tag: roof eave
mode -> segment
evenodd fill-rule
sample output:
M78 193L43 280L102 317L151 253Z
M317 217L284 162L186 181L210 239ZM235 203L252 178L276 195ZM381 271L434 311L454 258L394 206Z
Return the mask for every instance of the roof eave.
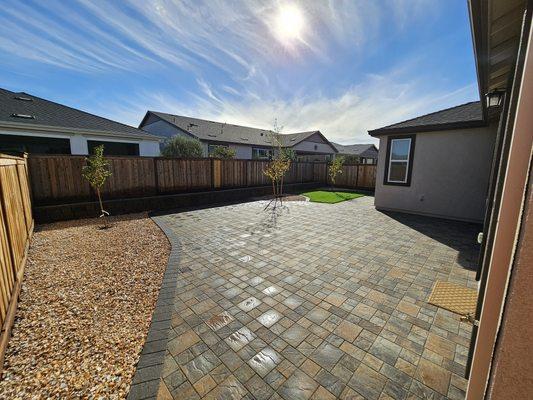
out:
M478 90L481 102L482 110L482 117L485 122L488 118L488 114L485 99L486 94L488 90L486 86L487 79L487 66L486 61L488 57L487 42L486 34L488 31L487 23L488 19L488 6L487 1L477 0L468 0L469 15L471 32L476 68L478 86Z
M105 131L68 127L62 127L45 125L18 123L16 122L0 121L0 129L4 128L4 129L40 131L77 134L81 134L95 136L106 136L119 137L133 139L141 139L152 140L160 142L163 138L147 133L145 134L141 133L137 134L129 134L124 132L112 131Z
M424 132L429 132L458 129L482 127L487 125L486 121L482 120L475 121L467 121L443 124L431 125L426 125L410 127L392 128L387 129L385 128L377 129L368 131L368 134L373 137L377 137L385 135L396 134L406 134Z

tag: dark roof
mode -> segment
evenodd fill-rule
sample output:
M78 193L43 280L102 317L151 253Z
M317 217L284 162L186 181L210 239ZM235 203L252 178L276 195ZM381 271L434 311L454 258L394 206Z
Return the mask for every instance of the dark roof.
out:
M486 125L483 119L482 105L480 101L476 101L431 113L377 129L369 130L368 133L373 136L378 136L383 134L416 132L463 128L477 127Z
M199 139L207 141L230 143L245 144L260 146L272 146L272 135L275 133L271 130L254 128L189 117L153 111L148 111L140 126L143 127L150 114L152 114ZM329 143L319 131L309 131L290 134L279 134L282 147L291 147L311 136L317 133Z
M331 142L334 147L335 147L339 154L344 155L353 155L361 157L374 158L378 158L378 151L374 144L361 144L343 145Z
M158 137L136 128L63 105L22 92L17 93L0 88L0 125L18 125L22 124L26 126L59 128L68 129L93 131L100 135L110 134L133 137L159 139Z

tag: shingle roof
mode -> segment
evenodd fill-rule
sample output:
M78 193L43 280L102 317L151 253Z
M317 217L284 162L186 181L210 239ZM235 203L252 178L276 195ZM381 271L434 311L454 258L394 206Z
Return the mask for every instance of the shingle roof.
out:
M368 131L369 134L373 136L384 134L399 132L415 132L445 129L453 129L457 128L481 126L485 125L483 118L482 106L480 101L474 101L414 118L380 128Z
M152 114L188 133L202 140L217 142L234 143L261 146L272 146L272 137L273 131L266 129L261 129L218 122L195 118L152 111L148 111L146 116L139 126L142 127L149 114ZM318 131L309 131L290 134L279 134L282 147L290 147L304 140L315 133L321 133Z
M378 150L376 149L375 145L371 144L361 144L343 145L331 142L332 144L337 150L339 154L344 155L353 155L362 157L373 158L377 158L378 154Z
M111 134L123 136L143 138L159 139L158 137L136 128L63 105L22 92L17 93L0 88L0 125L17 124L22 124L36 127L43 126L57 128L94 131L100 135Z

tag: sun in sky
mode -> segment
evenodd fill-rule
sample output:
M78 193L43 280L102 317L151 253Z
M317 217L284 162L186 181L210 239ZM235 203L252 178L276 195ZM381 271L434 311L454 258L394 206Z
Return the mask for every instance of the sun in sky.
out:
M293 46L297 41L303 42L303 35L305 27L305 19L301 10L296 5L288 4L280 6L274 19L273 32L277 39L283 44L287 46Z

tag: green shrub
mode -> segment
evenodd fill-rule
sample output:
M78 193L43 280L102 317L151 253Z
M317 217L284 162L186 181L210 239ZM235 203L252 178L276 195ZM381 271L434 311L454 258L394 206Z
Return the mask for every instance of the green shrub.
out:
M176 135L167 141L162 151L162 155L167 157L190 158L199 158L203 157L203 147L200 141L196 139Z
M211 153L210 156L214 158L228 159L232 159L235 158L236 154L236 150L227 146L216 146Z

